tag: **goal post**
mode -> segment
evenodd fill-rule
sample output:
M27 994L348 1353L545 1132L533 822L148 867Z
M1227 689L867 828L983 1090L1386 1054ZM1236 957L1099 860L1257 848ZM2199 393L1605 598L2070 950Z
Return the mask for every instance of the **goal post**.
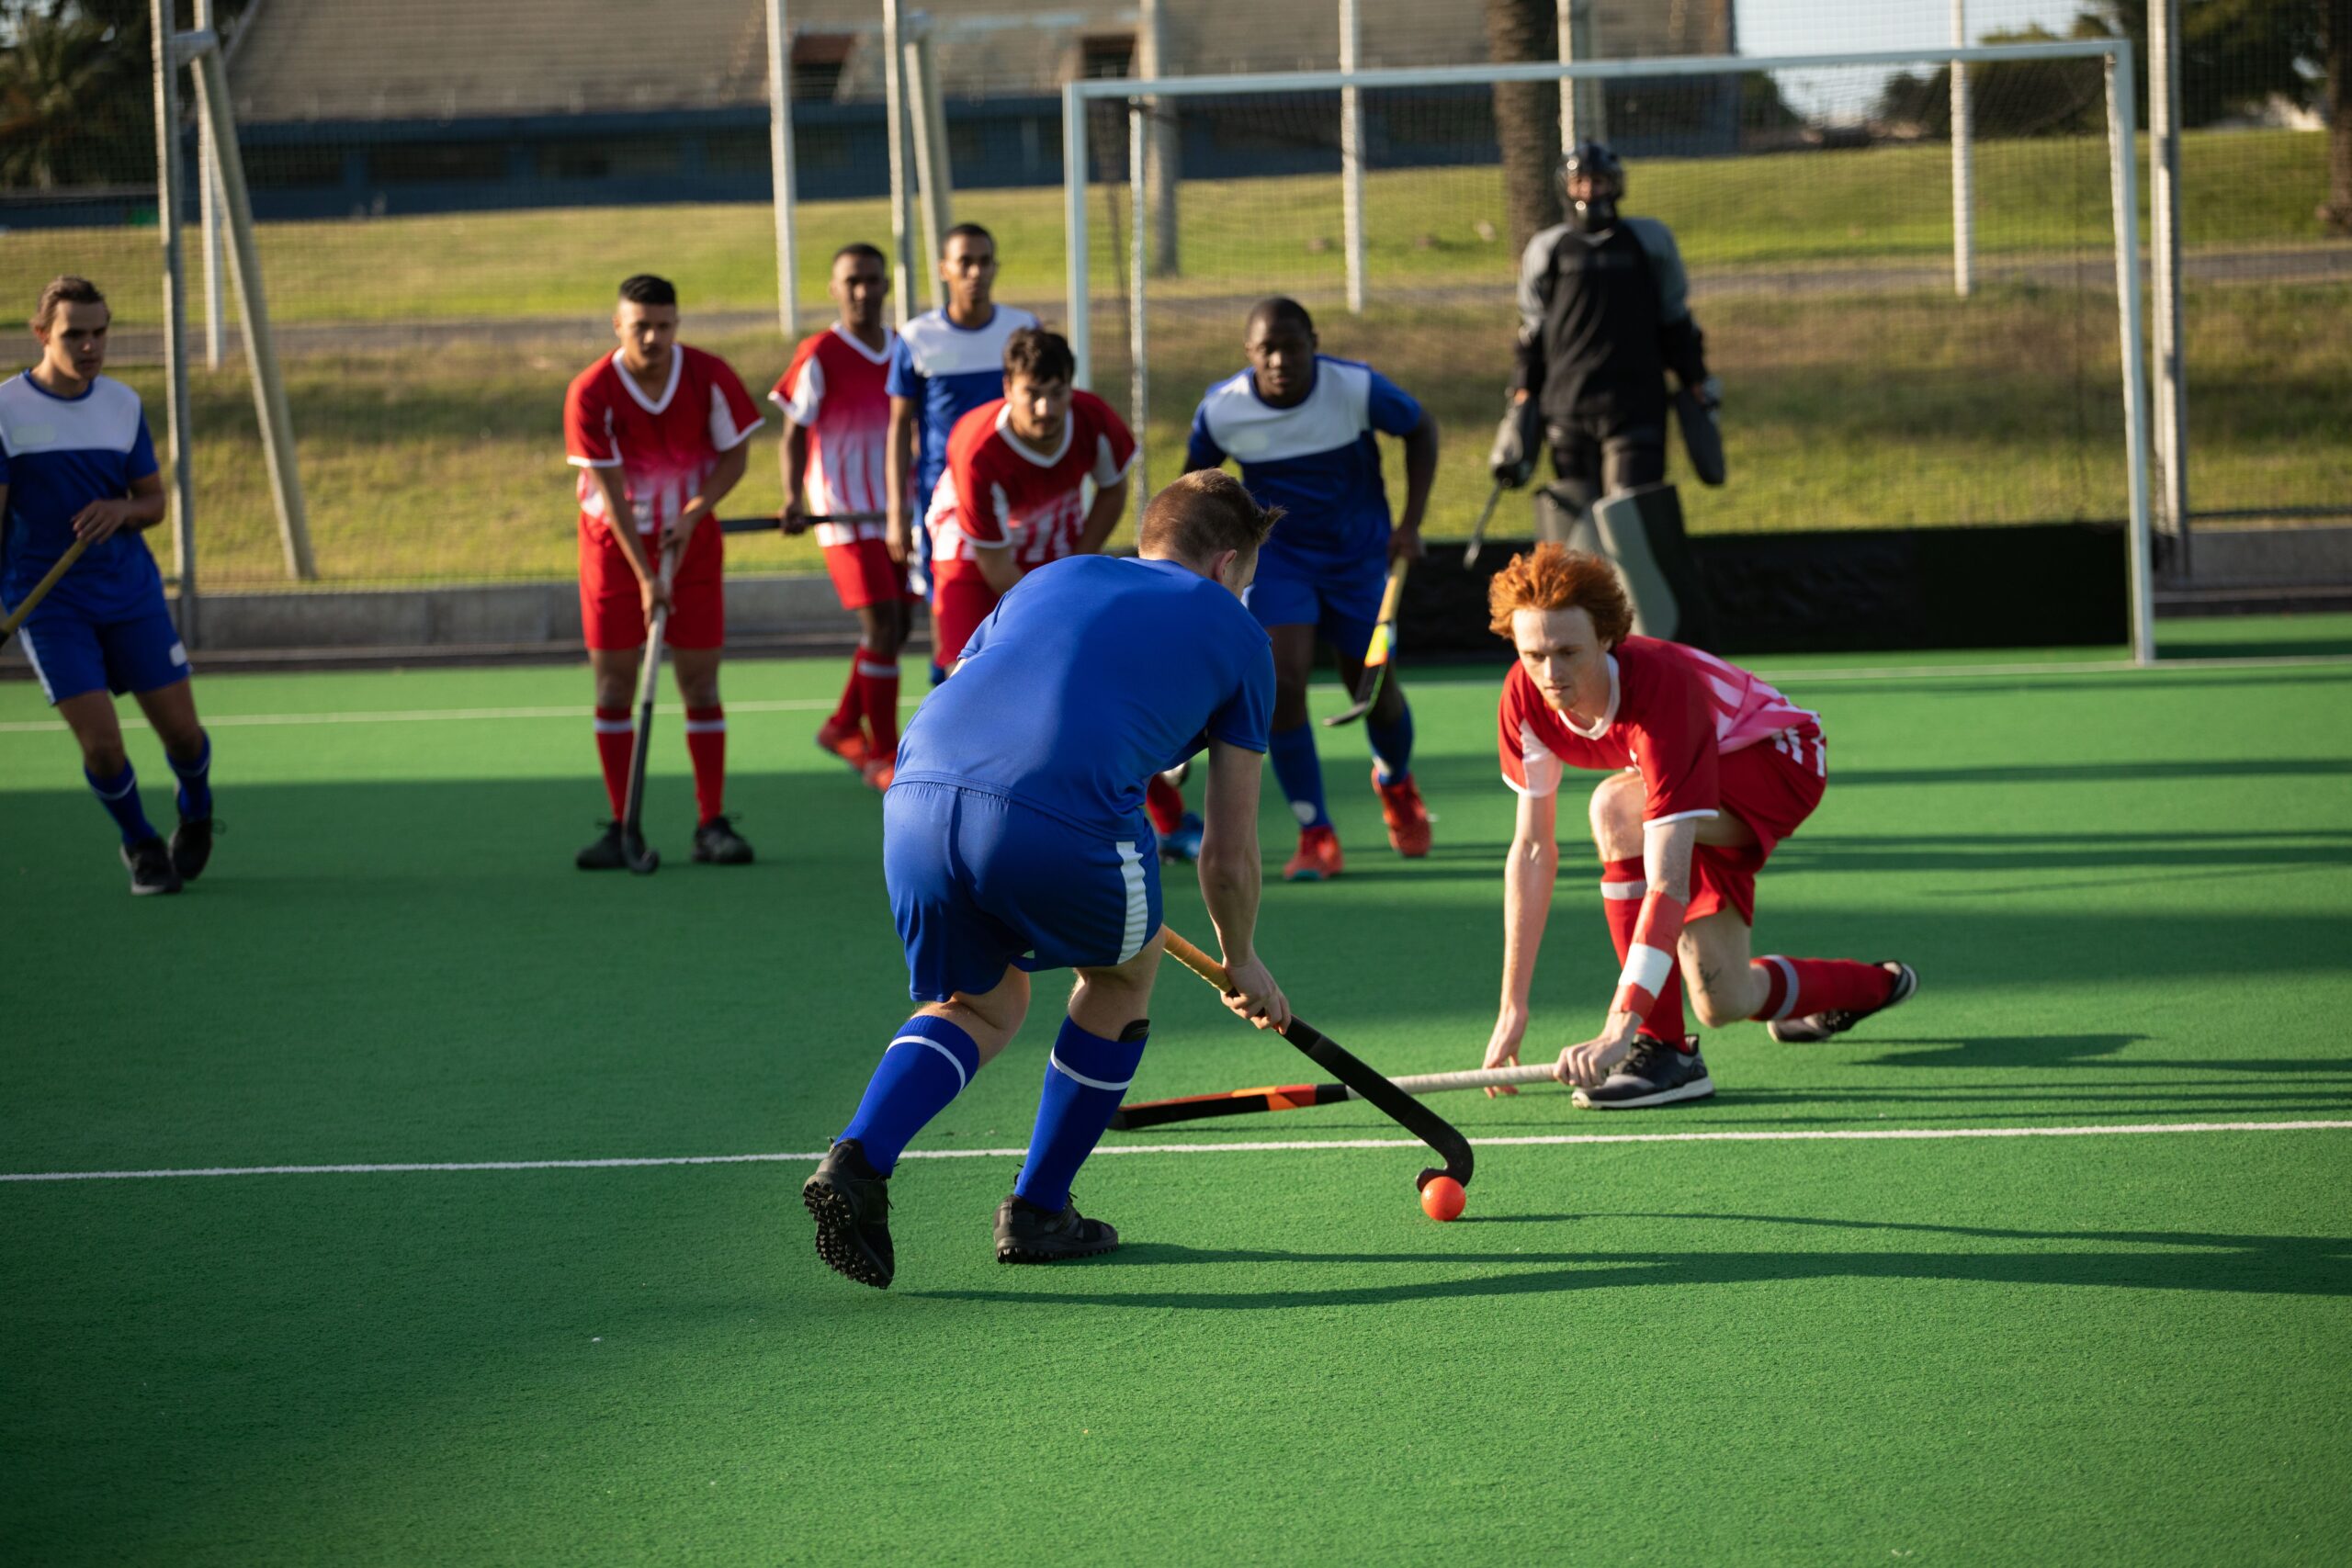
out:
M1448 469L1476 463L1452 444L1492 405L1510 366L1489 339L1509 321L1519 257L1509 247L1487 94L1498 83L1572 83L1600 102L1634 173L1627 210L1642 215L1668 186L1701 324L1735 358L1744 333L1724 329L1734 305L1775 329L1788 359L1776 381L1792 423L1780 444L1778 513L1753 516L1759 490L1740 478L1703 501L1729 528L2122 520L2132 657L2153 660L2148 389L2143 352L2130 42L2101 39L1781 56L1683 56L1429 68L1214 75L1069 81L1062 88L1067 328L1085 387L1102 371L1125 383L1138 435L1167 449L1191 411L1146 403L1147 388L1188 400L1213 358L1231 373L1248 298L1288 291L1315 307L1329 352L1404 362L1441 388ZM1183 203L1185 275L1170 279L1135 263L1154 238L1128 218L1134 166L1119 142L1181 100L1193 137L1226 161L1187 160L1186 179L1226 183ZM1925 108L1900 130L1881 125L1890 84L1924 72L1944 106L1953 68L1966 68L1974 113L1976 288L1954 298L1947 130ZM1900 404L1906 375L1967 404L1965 438L1939 444L1939 429L1877 432L1884 472L1803 423L1802 409L1839 389L1866 405L1876 385ZM1761 209L1769 230L1779 181L1819 182L1839 224L1757 239L1738 227ZM2056 423L2074 445L2033 468L2058 476L2039 493L2013 475L2006 443L2032 447ZM2044 376L2040 408L2002 406L2003 389L1970 370L2004 354L2018 377ZM1900 314L1902 344L1930 367L1918 373L1893 348L1872 360L1866 319ZM1372 150L1361 201L1345 190L1343 148ZM1846 514L1810 525L1808 483L1843 498ZM1849 96L1825 110L1806 107L1805 85L1826 80ZM1727 430L1755 416L1728 369ZM1433 516L1464 506L1442 468ZM1116 307L1127 330L1104 338L1093 312ZM1864 427L1878 411L1849 406L1839 419ZM1108 212L1090 206L1094 186L1107 186ZM1343 103L1373 121L1353 133ZM1231 340L1194 353L1205 333Z

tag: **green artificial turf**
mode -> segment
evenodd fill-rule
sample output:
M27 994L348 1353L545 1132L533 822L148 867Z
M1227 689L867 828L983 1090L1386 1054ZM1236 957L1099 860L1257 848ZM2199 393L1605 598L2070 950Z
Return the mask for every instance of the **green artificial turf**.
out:
M894 1186L900 1279L887 1295L849 1285L815 1262L794 1190L808 1161L0 1184L0 1557L30 1563L1569 1562L2324 1562L2352 1551L2352 1130L1922 1140L1486 1145L1463 1222L1435 1226L1412 1203L1413 1147L1210 1150L1221 1143L1394 1139L1378 1114L1353 1105L1114 1136L1082 1173L1080 1201L1122 1226L1120 1254L1047 1270L995 1266L987 1227L1014 1156L910 1160ZM650 807L659 876L585 878L568 864L601 808L577 670L199 678L227 832L207 877L180 899L129 900L104 822L29 685L0 683L0 1172L765 1155L822 1148L907 1007L877 866L878 802L808 743L840 674L830 663L729 666L734 807L763 858L742 872L684 863L689 799L673 705L664 711ZM2163 668L2119 671L2107 651L1756 660L1826 718L1832 773L1826 805L1765 874L1758 950L1909 959L1925 982L1916 1001L1826 1047L1776 1046L1752 1023L1708 1038L1714 1101L1603 1122L1555 1090L1433 1100L1476 1138L1640 1133L1795 1134L2351 1120L2352 665L2196 661L2352 649L2352 618L2167 625ZM1412 682L1436 852L1408 865L1382 848L1359 732L1322 737L1349 874L1329 886L1268 889L1261 947L1304 1014L1385 1071L1475 1066L1493 1015L1501 856L1512 809L1492 762L1493 671L1453 667ZM1170 967L1136 1099L1312 1077ZM1570 844L1537 987L1537 1037L1554 1049L1590 1032L1614 975L1582 853ZM922 1151L1016 1148L1024 1142L1054 1008L1048 981L1027 1034L917 1142ZM153 736L132 731L152 810L169 818ZM1197 891L1170 877L1170 923L1204 938ZM1287 819L1271 802L1262 825L1278 864Z

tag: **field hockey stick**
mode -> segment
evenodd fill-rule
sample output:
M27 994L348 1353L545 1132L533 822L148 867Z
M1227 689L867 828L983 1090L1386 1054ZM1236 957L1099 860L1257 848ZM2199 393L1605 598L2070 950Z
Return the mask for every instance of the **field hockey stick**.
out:
M1464 554L1463 564L1467 569L1474 566L1481 551L1487 525L1496 509L1504 488L1498 480L1492 488L1472 531Z
M627 867L636 874L650 874L660 867L660 854L644 842L641 822L651 726L670 606L666 602L655 611L650 623L622 825L622 852ZM665 591L671 587L681 549L675 541L664 547L658 579Z
M1230 1115L1286 1111L1365 1099L1347 1083L1326 1083L1258 1088L1122 1105L1113 1117L1112 1130L1136 1130L1181 1122ZM1400 1077L1388 1080L1397 1089L1413 1095L1555 1081L1555 1067L1549 1065L1525 1065L1507 1067Z
M77 536L59 559L12 612L0 621L0 649L4 647L25 621L92 543L88 536Z
M1363 717L1377 701L1383 680L1388 675L1396 641L1395 626L1409 561L1401 556L1391 564L1374 630L1366 651L1351 706L1321 721L1325 728L1341 727Z
M737 516L719 519L721 533L728 535L750 534L778 531L781 527L781 513L760 516ZM830 514L803 514L802 521L809 525L831 524L849 525L883 522L886 515L879 512L854 512Z
M1424 1168L1416 1179L1416 1188L1424 1187L1436 1177L1446 1176L1466 1188L1473 1175L1474 1156L1470 1144L1461 1132L1295 1014L1280 1032L1286 1041L1343 1085L1351 1089L1428 1145L1445 1162L1442 1168ZM1227 995L1233 990L1227 970L1171 929L1163 927L1166 950L1186 967Z

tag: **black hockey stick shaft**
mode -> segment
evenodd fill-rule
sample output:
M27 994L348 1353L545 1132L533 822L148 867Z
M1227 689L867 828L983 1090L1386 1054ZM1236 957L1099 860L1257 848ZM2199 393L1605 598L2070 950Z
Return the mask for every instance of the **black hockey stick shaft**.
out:
M644 875L658 868L659 855L644 846L641 823L653 716L670 607L666 602L655 610L649 626L622 824L623 853L631 871ZM665 592L672 586L679 551L674 545L663 548L657 577Z
M1475 566L1482 548L1487 525L1496 509L1504 487L1498 480L1492 488L1471 533L1462 561L1465 569Z
M719 524L722 534L734 535L778 531L782 519L776 514L723 517ZM802 513L801 521L808 525L829 524L850 525L885 521L884 513L877 512L854 512L827 514Z

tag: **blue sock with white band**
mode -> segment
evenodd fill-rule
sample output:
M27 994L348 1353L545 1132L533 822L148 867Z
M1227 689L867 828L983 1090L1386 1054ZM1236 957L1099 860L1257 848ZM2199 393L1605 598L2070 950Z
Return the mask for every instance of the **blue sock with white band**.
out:
M1148 1021L1136 1020L1115 1041L1096 1036L1066 1018L1049 1058L1032 1140L1014 1191L1036 1206L1057 1212L1069 1205L1070 1181L1102 1136L1134 1077L1148 1041Z
M203 732L200 752L195 761L185 764L167 754L167 760L180 784L175 797L176 807L183 820L197 820L211 817L212 800L209 779L212 750L208 732Z
M1321 773L1312 724L1301 724L1289 729L1272 732L1269 737L1269 756L1278 782L1301 829L1329 826Z
M961 1092L981 1064L976 1042L957 1025L935 1015L917 1014L899 1029L870 1081L858 1110L841 1137L858 1140L869 1163L879 1173L888 1176L907 1144Z
M1408 705L1400 705L1398 718L1394 724L1384 724L1373 716L1366 718L1366 734L1380 771L1380 783L1392 786L1398 779L1408 776L1415 733L1411 711Z
M158 836L144 815L132 766L126 761L119 773L112 779L100 779L85 768L85 777L89 787L118 825L125 846L136 845Z

